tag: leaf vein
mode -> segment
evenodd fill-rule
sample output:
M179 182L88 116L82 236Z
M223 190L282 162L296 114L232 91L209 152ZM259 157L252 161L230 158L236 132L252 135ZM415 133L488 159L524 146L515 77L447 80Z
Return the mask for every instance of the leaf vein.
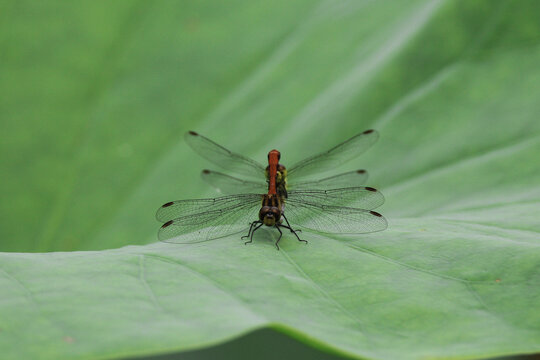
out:
M140 253L139 258L139 278L145 289L149 297L156 308L164 312L166 312L159 302L154 292L151 287L146 278L145 261L145 255Z
M343 313L353 320L355 324L359 325L361 333L365 336L365 331L363 328L363 322L357 317L349 311L340 303L310 277L282 248L281 254L282 253L284 257L298 272L302 277L310 283L328 300L332 303Z
M444 279L451 280L463 283L470 283L474 281L442 274L429 270L425 269L396 260L392 258L377 253L360 246L351 244L346 244L346 246L356 250L378 258L389 263L407 268L408 269L428 274L437 277Z
M267 324L269 320L256 313L253 310L246 301L240 297L228 291L218 284L219 283L207 275L183 263L159 255L153 254L145 254L146 257L154 258L160 261L165 262L179 266L198 277L203 279L217 290L232 299L236 301L242 308L246 310L256 319Z

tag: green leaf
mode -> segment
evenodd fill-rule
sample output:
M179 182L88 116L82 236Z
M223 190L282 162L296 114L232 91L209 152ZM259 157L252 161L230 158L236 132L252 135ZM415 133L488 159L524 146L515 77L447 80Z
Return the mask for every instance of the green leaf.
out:
M0 103L3 129L1 133L0 240L0 255L0 346L3 358L91 359L146 355L207 347L261 328L271 328L336 354L368 359L473 358L540 352L540 170L540 101L539 5L533 1L416 1L408 2L234 2L220 3L130 2L66 4L5 2L0 7ZM367 168L371 175L368 185L380 188L388 200L380 210L389 220L388 231L350 237L304 233L308 246L286 234L275 251L276 232L260 232L248 247L236 236L194 245L155 243L158 225L152 216L159 205L170 200L212 195L197 173L209 164L195 156L182 141L182 133L191 128L236 151L262 161L268 149L279 148L285 165L330 147L360 131L375 127L381 134L380 143L346 169Z

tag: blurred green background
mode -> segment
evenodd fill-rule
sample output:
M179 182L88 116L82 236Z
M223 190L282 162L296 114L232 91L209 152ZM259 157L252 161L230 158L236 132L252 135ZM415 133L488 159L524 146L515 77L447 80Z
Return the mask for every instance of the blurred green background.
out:
M1 123L0 250L5 251L61 251L109 248L154 241L157 226L152 214L165 201L213 194L199 181L198 172L209 164L196 156L183 143L182 133L190 129L202 132L219 143L263 161L267 149L278 147L283 153L283 164L290 164L370 127L379 128L383 138L357 165L371 170L371 184L385 188L446 162L529 136L537 127L538 100L538 10L536 1L417 1L397 1L181 1L49 2L3 1L0 6L0 99ZM429 98L410 115L397 114L417 97ZM388 210L399 215L398 204Z
M155 209L167 201L215 194L199 180L199 171L210 165L195 155L183 142L183 132L193 129L236 151L263 162L268 149L279 148L285 165L330 147L356 133L373 127L381 131L381 141L352 167L366 167L371 173L369 185L381 188L388 200L382 211L390 221L454 208L453 199L495 199L502 193L514 192L519 199L537 199L540 192L535 156L539 155L540 105L540 4L536 1L383 1L335 0L331 1L229 1L79 1L75 2L0 1L0 252L39 252L107 249L156 241ZM432 176L456 169L465 160L513 150L515 145L529 149L512 171L490 168L491 176L475 176L474 171L443 184L430 183Z

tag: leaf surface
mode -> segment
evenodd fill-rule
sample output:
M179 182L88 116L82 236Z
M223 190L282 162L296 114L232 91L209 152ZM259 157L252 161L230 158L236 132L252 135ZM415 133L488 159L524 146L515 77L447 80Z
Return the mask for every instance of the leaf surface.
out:
M512 1L313 2L305 1L261 4L239 1L226 5L133 2L85 3L85 10L67 5L3 3L0 14L2 61L0 88L2 112L1 162L0 244L4 253L0 253L0 345L4 358L92 359L147 355L206 347L267 326L311 344L350 357L376 359L473 358L540 352L540 173L537 162L540 157L540 60L538 6L535 1ZM210 242L187 245L156 243L155 210L166 201L214 195L197 175L208 163L194 155L183 142L182 134L191 128L236 152L263 162L269 149L279 148L285 166L330 148L351 135L370 128L378 129L381 140L361 158L335 170L369 169L368 184L381 190L387 201L378 211L387 217L390 227L382 233L344 237L303 232L307 246L287 233L280 243L280 252L272 245L278 235L271 231L260 232L248 247L236 235ZM72 22L57 22L59 16Z

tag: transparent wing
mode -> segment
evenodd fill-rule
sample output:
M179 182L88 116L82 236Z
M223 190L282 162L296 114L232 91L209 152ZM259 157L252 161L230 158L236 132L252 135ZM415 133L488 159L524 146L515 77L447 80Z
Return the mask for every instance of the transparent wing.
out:
M378 132L374 130L368 130L356 135L329 150L303 160L288 168L288 174L294 179L298 179L315 174L323 173L353 159L365 151L370 147L378 140L379 136Z
M203 170L201 174L202 179L221 193L226 194L251 193L258 193L262 194L268 192L268 186L266 182L262 181L252 181L239 179L219 172L208 170Z
M264 178L265 167L256 161L230 151L209 139L193 131L190 131L185 134L185 140L190 147L197 153L204 158L218 166L231 172L256 178Z
M324 233L333 233L348 234L365 233L381 231L386 229L388 225L386 219L380 214L374 211L369 210L337 206L320 205L309 203L288 202L285 211L287 218L293 227L298 226Z
M295 190L309 189L316 190L334 189L339 188L352 187L356 187L363 184L367 181L368 175L366 170L362 169L348 172L329 177L319 180L298 182L294 182L294 177L292 183L288 184L288 189Z
M158 238L162 241L174 243L194 243L207 241L223 237L243 231L248 229L250 223L258 219L258 212L261 206L261 202L262 196L257 194L244 194L246 195L231 196L226 198L237 198L233 201L221 202L222 206L217 207L211 206L201 205L201 209L207 209L200 212L181 216L165 222L158 232ZM178 200L177 208L181 207ZM203 200L215 200L213 199L200 199Z
M156 213L156 219L161 222L164 222L185 216L202 213L210 210L215 211L240 206L247 203L256 202L260 205L262 201L262 195L256 194L238 194L236 195L226 196L215 198L202 199L180 200L169 202L161 206Z
M288 197L286 201L286 208L288 211L289 205L298 206L302 204L311 204L314 206L336 206L356 208L371 210L381 206L385 200L383 195L376 189L369 187L353 187L327 190L308 190L288 191Z

